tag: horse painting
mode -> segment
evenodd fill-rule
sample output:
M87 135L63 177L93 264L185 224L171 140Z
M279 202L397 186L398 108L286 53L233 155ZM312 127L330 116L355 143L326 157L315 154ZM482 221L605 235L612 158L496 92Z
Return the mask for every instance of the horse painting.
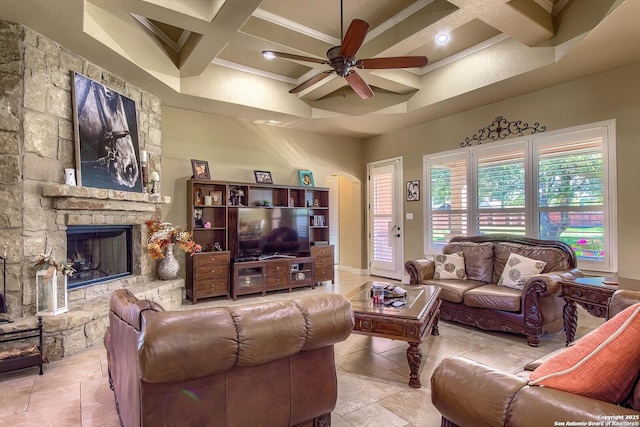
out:
M84 186L142 192L142 182L138 157L138 144L135 102L95 81L74 72L74 104L76 123L76 148L78 155L79 184Z

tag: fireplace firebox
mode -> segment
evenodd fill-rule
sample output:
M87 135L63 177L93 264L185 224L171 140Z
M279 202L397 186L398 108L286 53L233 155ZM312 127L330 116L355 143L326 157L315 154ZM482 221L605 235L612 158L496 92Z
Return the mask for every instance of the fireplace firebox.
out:
M68 288L70 289L82 287L132 274L132 226L124 225L95 225L67 226L67 262L73 265L75 272L68 280Z

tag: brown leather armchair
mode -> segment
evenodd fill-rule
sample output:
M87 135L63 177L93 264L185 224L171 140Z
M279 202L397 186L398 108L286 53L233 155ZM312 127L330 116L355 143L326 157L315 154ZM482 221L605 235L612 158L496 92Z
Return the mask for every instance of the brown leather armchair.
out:
M126 427L157 426L305 426L330 425L330 415L336 404L337 384L333 345L347 338L352 331L354 322L350 303L342 295L330 294L250 305L167 312L154 302L139 300L127 290L117 290L112 294L109 317L110 323L104 340L108 358L109 378L122 424Z
M471 427L484 426L537 427L558 426L561 422L575 422L567 425L607 425L637 425L640 420L640 383L638 378L623 406L618 405L546 387L528 386L528 376L513 375L462 357L444 359L434 372L431 380L432 390L432 402L442 415L441 427ZM609 317L640 301L640 292L618 290L609 303ZM606 424L606 420L614 420L621 424ZM640 351L640 344L635 347L628 351Z

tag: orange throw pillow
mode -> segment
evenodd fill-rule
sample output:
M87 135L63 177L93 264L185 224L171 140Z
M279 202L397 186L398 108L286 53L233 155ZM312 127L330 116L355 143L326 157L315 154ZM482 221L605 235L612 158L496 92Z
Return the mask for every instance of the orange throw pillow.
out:
M616 404L623 402L630 392L632 386L640 371L640 352L637 347L640 340L640 302L623 311L578 341L574 345L543 363L531 373L529 385L538 385L573 393Z

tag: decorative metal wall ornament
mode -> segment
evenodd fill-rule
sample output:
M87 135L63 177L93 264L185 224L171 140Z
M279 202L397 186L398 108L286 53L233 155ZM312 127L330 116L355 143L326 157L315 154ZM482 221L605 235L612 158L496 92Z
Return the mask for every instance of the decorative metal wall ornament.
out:
M532 134L546 131L546 126L542 126L537 122L532 126L519 120L515 121L509 121L502 116L498 116L489 126L479 129L479 131L471 137L467 137L464 142L460 143L461 147L471 146L474 141L479 145L482 144L482 141L489 140L494 141L505 138L510 135L514 135L523 136L525 131L530 131Z

